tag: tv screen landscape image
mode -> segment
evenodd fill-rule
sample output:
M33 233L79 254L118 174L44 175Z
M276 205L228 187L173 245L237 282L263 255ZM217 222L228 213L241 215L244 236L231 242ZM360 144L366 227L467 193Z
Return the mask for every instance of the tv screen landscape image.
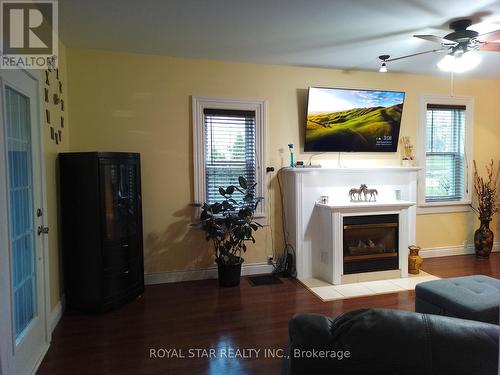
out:
M304 152L396 152L397 148L405 93L392 91L367 90L311 87L309 90L307 112L307 119Z

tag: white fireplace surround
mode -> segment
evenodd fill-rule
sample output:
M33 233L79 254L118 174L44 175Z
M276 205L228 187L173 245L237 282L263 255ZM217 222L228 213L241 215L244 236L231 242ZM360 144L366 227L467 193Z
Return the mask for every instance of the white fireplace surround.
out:
M298 280L317 278L335 285L353 281L353 277L346 278L343 274L343 218L349 216L399 214L399 270L395 270L399 277L407 277L408 245L415 243L416 221L417 175L419 167L372 167L370 168L285 168L283 172L285 223L285 232L288 242L295 248L295 258ZM348 193L351 188L359 186L364 183L370 188L376 188L379 194L376 202L350 202ZM384 272L374 272L371 279L385 278ZM330 198L327 204L318 203L320 197L325 195ZM401 191L397 200L396 190Z

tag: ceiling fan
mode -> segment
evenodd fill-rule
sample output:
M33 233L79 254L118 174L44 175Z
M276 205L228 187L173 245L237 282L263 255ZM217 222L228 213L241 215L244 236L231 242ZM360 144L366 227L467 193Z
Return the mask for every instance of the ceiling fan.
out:
M437 64L440 69L444 71L459 73L475 68L481 62L481 57L476 51L489 51L500 52L500 30L494 31L480 35L478 32L468 29L472 24L471 19L460 19L450 23L449 27L454 31L443 37L439 37L434 35L414 35L414 37L440 44L441 48L426 51L390 59L390 55L382 55L378 57L381 61L380 72L387 72L387 63L393 61L430 53L449 51Z

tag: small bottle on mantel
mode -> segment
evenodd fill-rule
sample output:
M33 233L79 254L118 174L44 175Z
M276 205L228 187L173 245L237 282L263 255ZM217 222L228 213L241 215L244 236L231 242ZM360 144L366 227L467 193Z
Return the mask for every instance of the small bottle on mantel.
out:
M411 274L419 274L420 272L420 268L423 262L423 258L419 255L420 247L415 245L411 245L408 247L409 249L408 266L408 272Z

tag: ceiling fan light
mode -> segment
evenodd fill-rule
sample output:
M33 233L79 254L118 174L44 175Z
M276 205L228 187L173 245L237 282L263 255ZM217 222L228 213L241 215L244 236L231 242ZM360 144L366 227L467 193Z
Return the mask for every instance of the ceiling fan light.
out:
M387 66L386 62L382 62L380 68L379 67L379 72L384 73L385 73L389 70L387 70Z
M464 72L465 71L470 70L475 68L479 65L481 61L481 57L480 54L473 50L465 53L462 56L459 60L459 63Z
M447 72L462 73L467 71L473 69L478 66L481 61L481 56L475 51L469 51L462 54L457 55L449 54L443 57L444 58L437 63L438 67L443 71Z
M455 61L456 60L455 56L448 54L442 58L437 64L438 68L443 71L448 72L454 71Z

